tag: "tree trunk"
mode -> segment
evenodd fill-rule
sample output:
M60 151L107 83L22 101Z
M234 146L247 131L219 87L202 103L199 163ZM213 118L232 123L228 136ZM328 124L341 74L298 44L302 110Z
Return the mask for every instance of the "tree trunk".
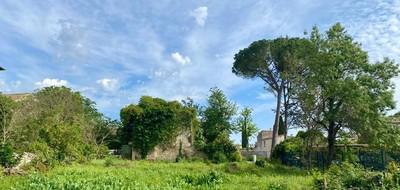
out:
M279 130L279 121L280 115L281 103L282 91L284 82L282 81L278 91L277 92L277 106L276 111L275 122L273 128L272 140L271 147L271 154L273 150L277 143L278 134Z
M244 119L244 125L242 127L242 148L248 148L248 138L247 125L246 116Z
M285 108L284 117L284 138L286 141L288 130L288 106L289 100L283 100L285 101L284 110Z
M327 166L330 166L332 163L334 156L334 147L336 134L335 133L335 129L333 124L331 124L329 125L328 136L328 153L327 162Z

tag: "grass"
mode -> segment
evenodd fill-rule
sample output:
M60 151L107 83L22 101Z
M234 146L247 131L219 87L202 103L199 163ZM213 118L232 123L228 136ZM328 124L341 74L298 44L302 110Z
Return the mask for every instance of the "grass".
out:
M239 163L229 163L216 165L200 162L185 162L177 163L165 162L131 161L116 160L112 161L96 160L84 165L59 166L44 174L38 173L33 173L22 177L16 176L0 176L0 189L36 190L65 189L71 190L86 189L94 190L99 189L189 189L311 189L312 177L305 171L293 168L276 165L268 164L263 168L259 167L252 163L241 162Z

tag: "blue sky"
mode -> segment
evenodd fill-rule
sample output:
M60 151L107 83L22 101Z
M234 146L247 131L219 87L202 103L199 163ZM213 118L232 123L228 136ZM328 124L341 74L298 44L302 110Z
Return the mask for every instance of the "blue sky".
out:
M51 85L65 85L96 101L98 109L111 118L119 119L119 109L131 103L136 103L143 94L170 100L180 100L191 96L197 103L204 104L210 88L216 86L223 90L227 96L241 107L248 106L254 110L253 117L259 129L268 129L272 127L273 121L275 100L274 96L263 89L265 85L261 80L246 80L235 76L231 71L234 54L256 40L263 39L271 39L281 36L302 36L305 30L311 31L312 26L317 25L323 32L339 21L355 39L363 44L363 49L369 52L371 61L381 60L384 56L400 61L400 1L362 1L354 0L342 1L320 0L276 1L260 0L233 1L229 0L207 1L170 1L166 0L126 1L26 1L2 0L0 4L0 65L7 70L0 75L0 92L5 93L32 92L36 89ZM400 108L400 90L394 94ZM395 78L395 83L400 87L400 80ZM238 142L238 135L233 138Z

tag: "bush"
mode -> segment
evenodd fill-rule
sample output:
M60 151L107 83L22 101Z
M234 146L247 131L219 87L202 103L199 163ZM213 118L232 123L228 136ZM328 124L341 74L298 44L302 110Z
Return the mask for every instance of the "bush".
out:
M14 151L11 145L11 144L6 143L8 144L1 144L0 147L0 165L7 168L13 167L13 166L17 165L20 159L19 157L14 154Z
M233 153L230 160L235 162L239 162L242 161L242 156L239 151L237 151Z
M217 164L225 162L229 161L228 160L226 156L223 152L217 152L213 154L211 160L212 162Z
M380 189L383 185L383 178L382 174L363 169L360 165L356 164L352 164L344 161L341 165L332 165L328 170L325 175L317 175L314 179L314 184L317 189L324 189L325 183L326 182L328 189Z
M284 190L288 189L287 185L285 183L279 182L272 182L274 183L270 183L267 188L267 190Z
M302 139L298 137L294 137L286 140L281 143L276 145L272 152L271 157L273 160L283 163L284 157L287 156L288 153L295 154L292 156L301 156L297 154L302 151Z
M258 166L261 167L265 167L266 163L266 161L264 160L258 160L254 163Z

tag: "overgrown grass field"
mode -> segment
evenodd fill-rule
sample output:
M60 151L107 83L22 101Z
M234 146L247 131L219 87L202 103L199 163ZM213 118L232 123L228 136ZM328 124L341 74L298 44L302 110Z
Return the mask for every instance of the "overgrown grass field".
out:
M0 189L33 190L55 190L59 189L68 190L115 190L122 189L126 190L131 189L310 189L312 184L312 178L306 171L302 171L296 168L291 168L277 165L267 164L263 167L259 167L252 163L242 162L236 163L214 164L199 162L182 162L178 163L164 162L134 161L112 160L113 161L97 160L84 165L59 166L44 174L40 173L34 173L23 176L0 176Z

